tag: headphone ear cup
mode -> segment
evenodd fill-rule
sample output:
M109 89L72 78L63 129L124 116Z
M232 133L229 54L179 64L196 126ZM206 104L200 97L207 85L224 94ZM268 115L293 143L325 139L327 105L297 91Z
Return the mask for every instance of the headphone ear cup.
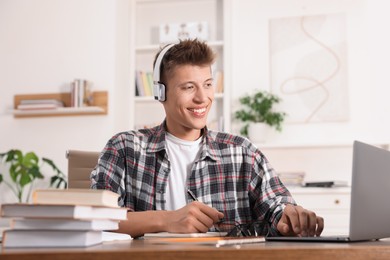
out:
M166 91L165 85L161 83L155 83L153 87L153 92L155 100L161 101L162 102L166 100L165 89Z

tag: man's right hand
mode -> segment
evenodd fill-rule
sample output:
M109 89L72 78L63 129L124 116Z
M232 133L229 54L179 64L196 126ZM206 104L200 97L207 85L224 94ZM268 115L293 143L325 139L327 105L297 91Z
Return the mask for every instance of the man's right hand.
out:
M164 217L165 217L164 221L165 225L164 229L168 232L175 233L202 233L206 232L216 223L220 221L224 217L223 213L198 201L195 201L179 209L174 211L167 211Z

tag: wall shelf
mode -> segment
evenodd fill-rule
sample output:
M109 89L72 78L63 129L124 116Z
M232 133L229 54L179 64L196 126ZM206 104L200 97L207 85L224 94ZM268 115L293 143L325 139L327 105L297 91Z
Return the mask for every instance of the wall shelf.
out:
M92 115L106 115L108 112L108 91L96 91L92 93L92 102L90 106L84 107L71 107L71 94L67 92L65 93L58 93L36 94L23 94L14 96L14 107L13 114L15 118L45 117L62 116L69 116ZM53 109L27 110L18 110L17 107L20 104L21 100L25 100L27 99L33 100L44 99L56 99L61 101L64 103L64 107Z

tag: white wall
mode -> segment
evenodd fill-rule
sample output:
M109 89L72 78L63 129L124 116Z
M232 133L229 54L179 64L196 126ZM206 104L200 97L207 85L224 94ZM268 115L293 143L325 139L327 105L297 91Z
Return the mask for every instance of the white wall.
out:
M334 123L285 124L282 134L273 135L273 141L283 143L309 143L350 142L354 139L359 139L371 141L384 141L389 142L389 134L390 124L389 119L383 116L383 111L390 108L385 98L390 95L390 90L386 85L386 61L389 57L388 44L389 38L385 32L385 23L389 24L389 17L384 10L388 10L389 1L381 0L368 1L362 0L314 0L310 1L300 0L293 1L287 0L263 0L258 1L244 0L234 2L232 27L233 50L233 64L238 65L233 67L232 84L232 97L239 97L254 88L270 89L269 75L268 34L268 22L270 18L334 13L341 12L346 13L347 17L348 79L348 86L350 110L350 120L346 122ZM236 108L238 103L236 98L234 103ZM374 74L369 74L370 68Z
M40 156L51 158L66 174L67 168L67 162L65 158L65 150L70 149L101 150L109 137L113 136L115 119L114 101L116 82L116 10L116 2L109 0L0 0L0 7L0 126L0 151L5 152L12 148L17 148L26 151L34 151ZM37 93L50 93L70 91L70 82L76 78L84 78L92 81L94 90L107 90L110 96L109 101L109 116L56 117L48 118L15 119L8 111L13 105L13 98L14 94ZM0 185L0 202L7 196L3 191L6 186Z
M386 12L390 4L384 0L313 0L309 1L301 0L292 1L288 0L262 0L258 1L242 0L233 2L232 33L232 59L233 63L232 86L232 97L236 97L233 101L234 106L233 111L238 107L238 97L255 88L260 89L270 89L268 40L268 22L270 18L338 13L345 13L347 17L348 83L350 118L347 122L299 124L284 124L282 133L272 133L269 138L273 144L282 144L279 148L260 144L259 145L277 171L302 171L306 173L306 180L341 180L350 181L351 169L352 141L356 139L376 144L389 142L390 121L385 112L390 110L388 99L390 92L389 84L387 80L388 68L386 64L390 57L390 53L388 49L390 38L386 32L386 24L390 23L389 16ZM294 144L305 145L294 149ZM320 148L315 144L321 144Z

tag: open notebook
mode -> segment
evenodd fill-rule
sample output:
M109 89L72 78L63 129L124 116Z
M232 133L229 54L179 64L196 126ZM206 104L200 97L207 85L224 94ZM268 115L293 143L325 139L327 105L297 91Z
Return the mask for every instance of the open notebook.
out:
M350 224L349 235L345 236L331 236L309 237L267 237L266 241L291 241L346 242L371 240L390 237L390 224L389 226L390 212L389 194L390 186L390 151L373 146L357 141L356 140L353 145L352 185L351 190Z

